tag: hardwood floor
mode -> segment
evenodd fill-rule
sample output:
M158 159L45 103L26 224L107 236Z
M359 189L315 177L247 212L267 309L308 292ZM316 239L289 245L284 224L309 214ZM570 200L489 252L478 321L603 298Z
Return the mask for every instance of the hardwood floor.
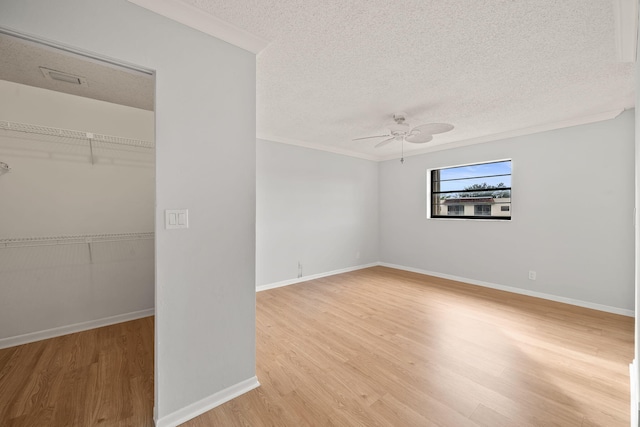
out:
M625 317L381 267L367 269L257 293L257 374L262 386L187 422L183 427L238 426L454 426L629 426L629 389L628 366L633 357L633 318ZM147 318L0 351L0 426L152 426L153 386L153 319Z
M257 293L257 374L262 386L186 423L183 427L236 426L491 426L629 426L629 390L628 365L633 358L633 319L538 299L381 267L377 267Z
M154 334L153 317L146 318L0 350L0 427L47 427L68 426L72 427L109 426L153 427L153 340Z

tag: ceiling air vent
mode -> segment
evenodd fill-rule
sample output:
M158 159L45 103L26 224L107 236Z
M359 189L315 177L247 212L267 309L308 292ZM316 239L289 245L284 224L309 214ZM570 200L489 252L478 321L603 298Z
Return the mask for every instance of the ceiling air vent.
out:
M64 82L77 85L84 86L88 86L85 78L71 74L42 67L39 67L43 74L46 79Z

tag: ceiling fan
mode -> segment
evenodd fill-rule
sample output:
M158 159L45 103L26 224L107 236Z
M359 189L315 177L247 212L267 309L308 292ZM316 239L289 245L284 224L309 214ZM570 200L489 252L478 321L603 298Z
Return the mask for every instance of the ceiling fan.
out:
M412 128L409 124L405 122L406 118L406 113L402 112L398 112L392 115L395 124L389 125L389 134L365 137L353 139L353 141L374 138L390 137L376 144L374 148L378 148L388 144L395 140L399 141L419 144L428 142L433 139L433 135L450 131L455 128L453 125L445 123L430 123L417 126Z

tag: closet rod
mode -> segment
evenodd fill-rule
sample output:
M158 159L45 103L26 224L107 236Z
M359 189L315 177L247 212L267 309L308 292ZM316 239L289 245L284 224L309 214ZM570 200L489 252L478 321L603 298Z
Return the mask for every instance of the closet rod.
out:
M45 237L25 237L0 239L0 248L19 247L51 246L75 244L85 244L109 242L139 240L154 240L155 232L142 232L140 233L101 234L72 235Z
M135 139L95 133L82 131L65 129L23 123L4 121L0 121L0 129L11 131L66 138L81 140L85 141L90 140L97 142L138 147L139 148L154 149L155 147L153 142Z

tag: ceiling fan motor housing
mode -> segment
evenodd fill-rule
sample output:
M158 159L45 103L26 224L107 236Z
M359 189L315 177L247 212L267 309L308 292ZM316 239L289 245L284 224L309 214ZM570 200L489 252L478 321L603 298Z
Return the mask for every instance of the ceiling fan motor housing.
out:
M391 135L397 138L407 135L410 131L410 125L407 123L405 123L406 117L406 113L402 112L398 112L393 114L393 118L396 123L389 125L389 128Z
M408 124L404 123L397 123L395 124L389 125L389 129L391 134L395 136L400 136L405 135L410 132L410 127Z
M399 124L404 122L406 119L406 113L402 112L398 112L394 113L392 117L393 117L394 121Z

